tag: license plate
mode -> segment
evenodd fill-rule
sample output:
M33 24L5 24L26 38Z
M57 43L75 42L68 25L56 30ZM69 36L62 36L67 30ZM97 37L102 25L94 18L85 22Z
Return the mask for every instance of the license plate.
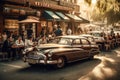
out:
M38 63L37 62L36 60L32 59L28 59L28 62L34 64Z

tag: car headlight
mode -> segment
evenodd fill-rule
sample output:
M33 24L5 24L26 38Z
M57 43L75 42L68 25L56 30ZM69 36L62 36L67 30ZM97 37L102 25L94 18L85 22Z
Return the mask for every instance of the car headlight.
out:
M49 52L48 55L48 57L51 57L52 56L52 52Z
M26 49L22 51L22 54L25 54L29 51Z
M22 54L26 54L26 51L23 51Z

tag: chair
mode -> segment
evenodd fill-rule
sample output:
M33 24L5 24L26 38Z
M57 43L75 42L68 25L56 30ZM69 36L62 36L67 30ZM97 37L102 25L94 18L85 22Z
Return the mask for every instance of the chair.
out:
M7 53L5 52L0 52L0 61L7 60Z
M109 44L105 44L105 49L106 51L111 50L111 45Z

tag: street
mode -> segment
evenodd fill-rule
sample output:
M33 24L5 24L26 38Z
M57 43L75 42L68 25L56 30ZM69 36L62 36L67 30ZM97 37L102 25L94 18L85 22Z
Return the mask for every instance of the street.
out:
M109 52L102 52L99 54L95 56L93 60L84 60L68 64L64 67L65 68L59 69L53 68L53 66L46 66L42 65L30 66L26 63L25 63L21 60L13 61L7 62L9 61L0 62L0 80L120 80L119 75L120 77L119 71L120 73L120 48L119 48Z

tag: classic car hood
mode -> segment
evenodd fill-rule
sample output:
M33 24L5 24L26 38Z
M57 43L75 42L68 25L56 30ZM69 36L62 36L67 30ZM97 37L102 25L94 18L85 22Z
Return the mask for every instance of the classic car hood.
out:
M46 52L55 53L68 51L78 51L79 50L80 51L84 49L80 48L55 48L53 49L48 49L43 52L48 53Z
M67 45L57 44L41 44L37 47L41 49L46 49L59 48L65 48L63 47L69 48L70 46L71 45Z

